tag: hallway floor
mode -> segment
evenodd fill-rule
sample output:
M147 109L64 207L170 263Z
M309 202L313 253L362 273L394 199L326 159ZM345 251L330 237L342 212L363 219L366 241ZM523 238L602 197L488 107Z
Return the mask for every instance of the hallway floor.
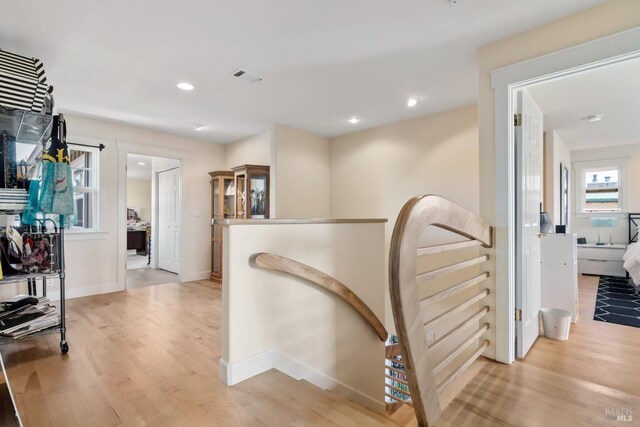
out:
M442 425L460 426L497 425L530 426L599 426L608 425L640 426L640 328L611 324L593 320L598 283L598 276L579 276L579 319L571 328L569 341L562 342L540 337L524 360L510 366L493 362L479 361L482 366L476 375L443 413ZM632 421L626 422L617 421L611 414L617 411L633 414Z
M25 426L105 426L128 425L241 426L384 426L416 426L412 408L406 407L389 419L313 386L275 371L266 372L232 387L224 386L218 378L221 336L221 291L207 281L130 289L124 292L73 299L68 302L68 337L71 351L65 356L59 355L58 336L46 336L25 343L11 344L0 348ZM443 412L439 426L640 426L640 329L592 321L598 278L585 276L580 279L581 319L572 328L570 341L562 342L539 338L525 360L509 366L485 360L478 361L472 369L477 374ZM634 421L621 423L606 411L632 411Z
M178 283L178 275L174 273L159 269L153 269L145 265L143 268L128 269L127 272L126 287L129 289L172 283Z

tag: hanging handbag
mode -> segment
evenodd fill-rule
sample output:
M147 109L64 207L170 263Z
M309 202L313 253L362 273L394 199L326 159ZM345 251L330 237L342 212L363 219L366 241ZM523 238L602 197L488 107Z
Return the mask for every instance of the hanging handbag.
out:
M72 175L71 168L69 164L69 156L68 147L66 143L66 126L63 115L54 116L51 138L51 143L42 157L43 178L40 196L40 208L43 212L64 215L73 215L75 210L73 191Z

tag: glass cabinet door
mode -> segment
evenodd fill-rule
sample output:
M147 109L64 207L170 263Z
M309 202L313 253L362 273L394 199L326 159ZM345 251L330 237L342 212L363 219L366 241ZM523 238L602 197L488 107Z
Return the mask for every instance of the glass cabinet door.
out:
M267 185L267 175L251 175L250 190L250 217L258 219L262 219L266 218L267 206L267 194L268 190Z
M235 186L233 178L224 178L224 197L223 218L235 218Z
M214 178L212 182L212 212L213 218L220 218L220 180L215 178Z
M236 212L238 218L246 218L246 196L245 175L240 175L236 177L235 181L236 189L236 198L235 196L236 204Z
M221 246L221 242L218 240L212 242L212 252L213 250L212 256L212 273L217 274L221 273L220 272L220 262L221 252L220 254ZM219 226L214 226L217 227Z

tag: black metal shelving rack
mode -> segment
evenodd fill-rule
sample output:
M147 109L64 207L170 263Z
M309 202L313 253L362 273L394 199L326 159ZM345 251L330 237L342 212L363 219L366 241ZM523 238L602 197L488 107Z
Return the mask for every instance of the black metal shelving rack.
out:
M27 282L29 295L37 295L36 285L38 280L42 280L42 293L45 297L47 293L47 279L54 278L59 278L60 299L58 303L60 315L60 324L17 339L6 337L0 337L0 345L10 343L20 342L46 335L60 333L60 348L62 353L67 353L69 348L66 338L65 303L65 260L64 237L64 216L59 216L58 226L58 233L47 233L59 236L59 254L53 254L59 257L59 272L47 274L35 273L5 277L0 282L0 286L7 284ZM15 138L16 142L38 144L44 145L50 137L52 121L52 116L21 110L6 109L0 106L0 142L5 135ZM3 214L20 214L20 210L0 211Z

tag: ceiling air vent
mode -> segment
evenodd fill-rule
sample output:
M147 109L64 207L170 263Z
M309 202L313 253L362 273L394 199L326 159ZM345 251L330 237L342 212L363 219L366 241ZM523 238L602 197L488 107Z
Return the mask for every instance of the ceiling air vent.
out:
M257 83L263 80L263 78L254 73L248 71L243 69L238 69L231 74L235 77L237 77L246 80L252 83Z

